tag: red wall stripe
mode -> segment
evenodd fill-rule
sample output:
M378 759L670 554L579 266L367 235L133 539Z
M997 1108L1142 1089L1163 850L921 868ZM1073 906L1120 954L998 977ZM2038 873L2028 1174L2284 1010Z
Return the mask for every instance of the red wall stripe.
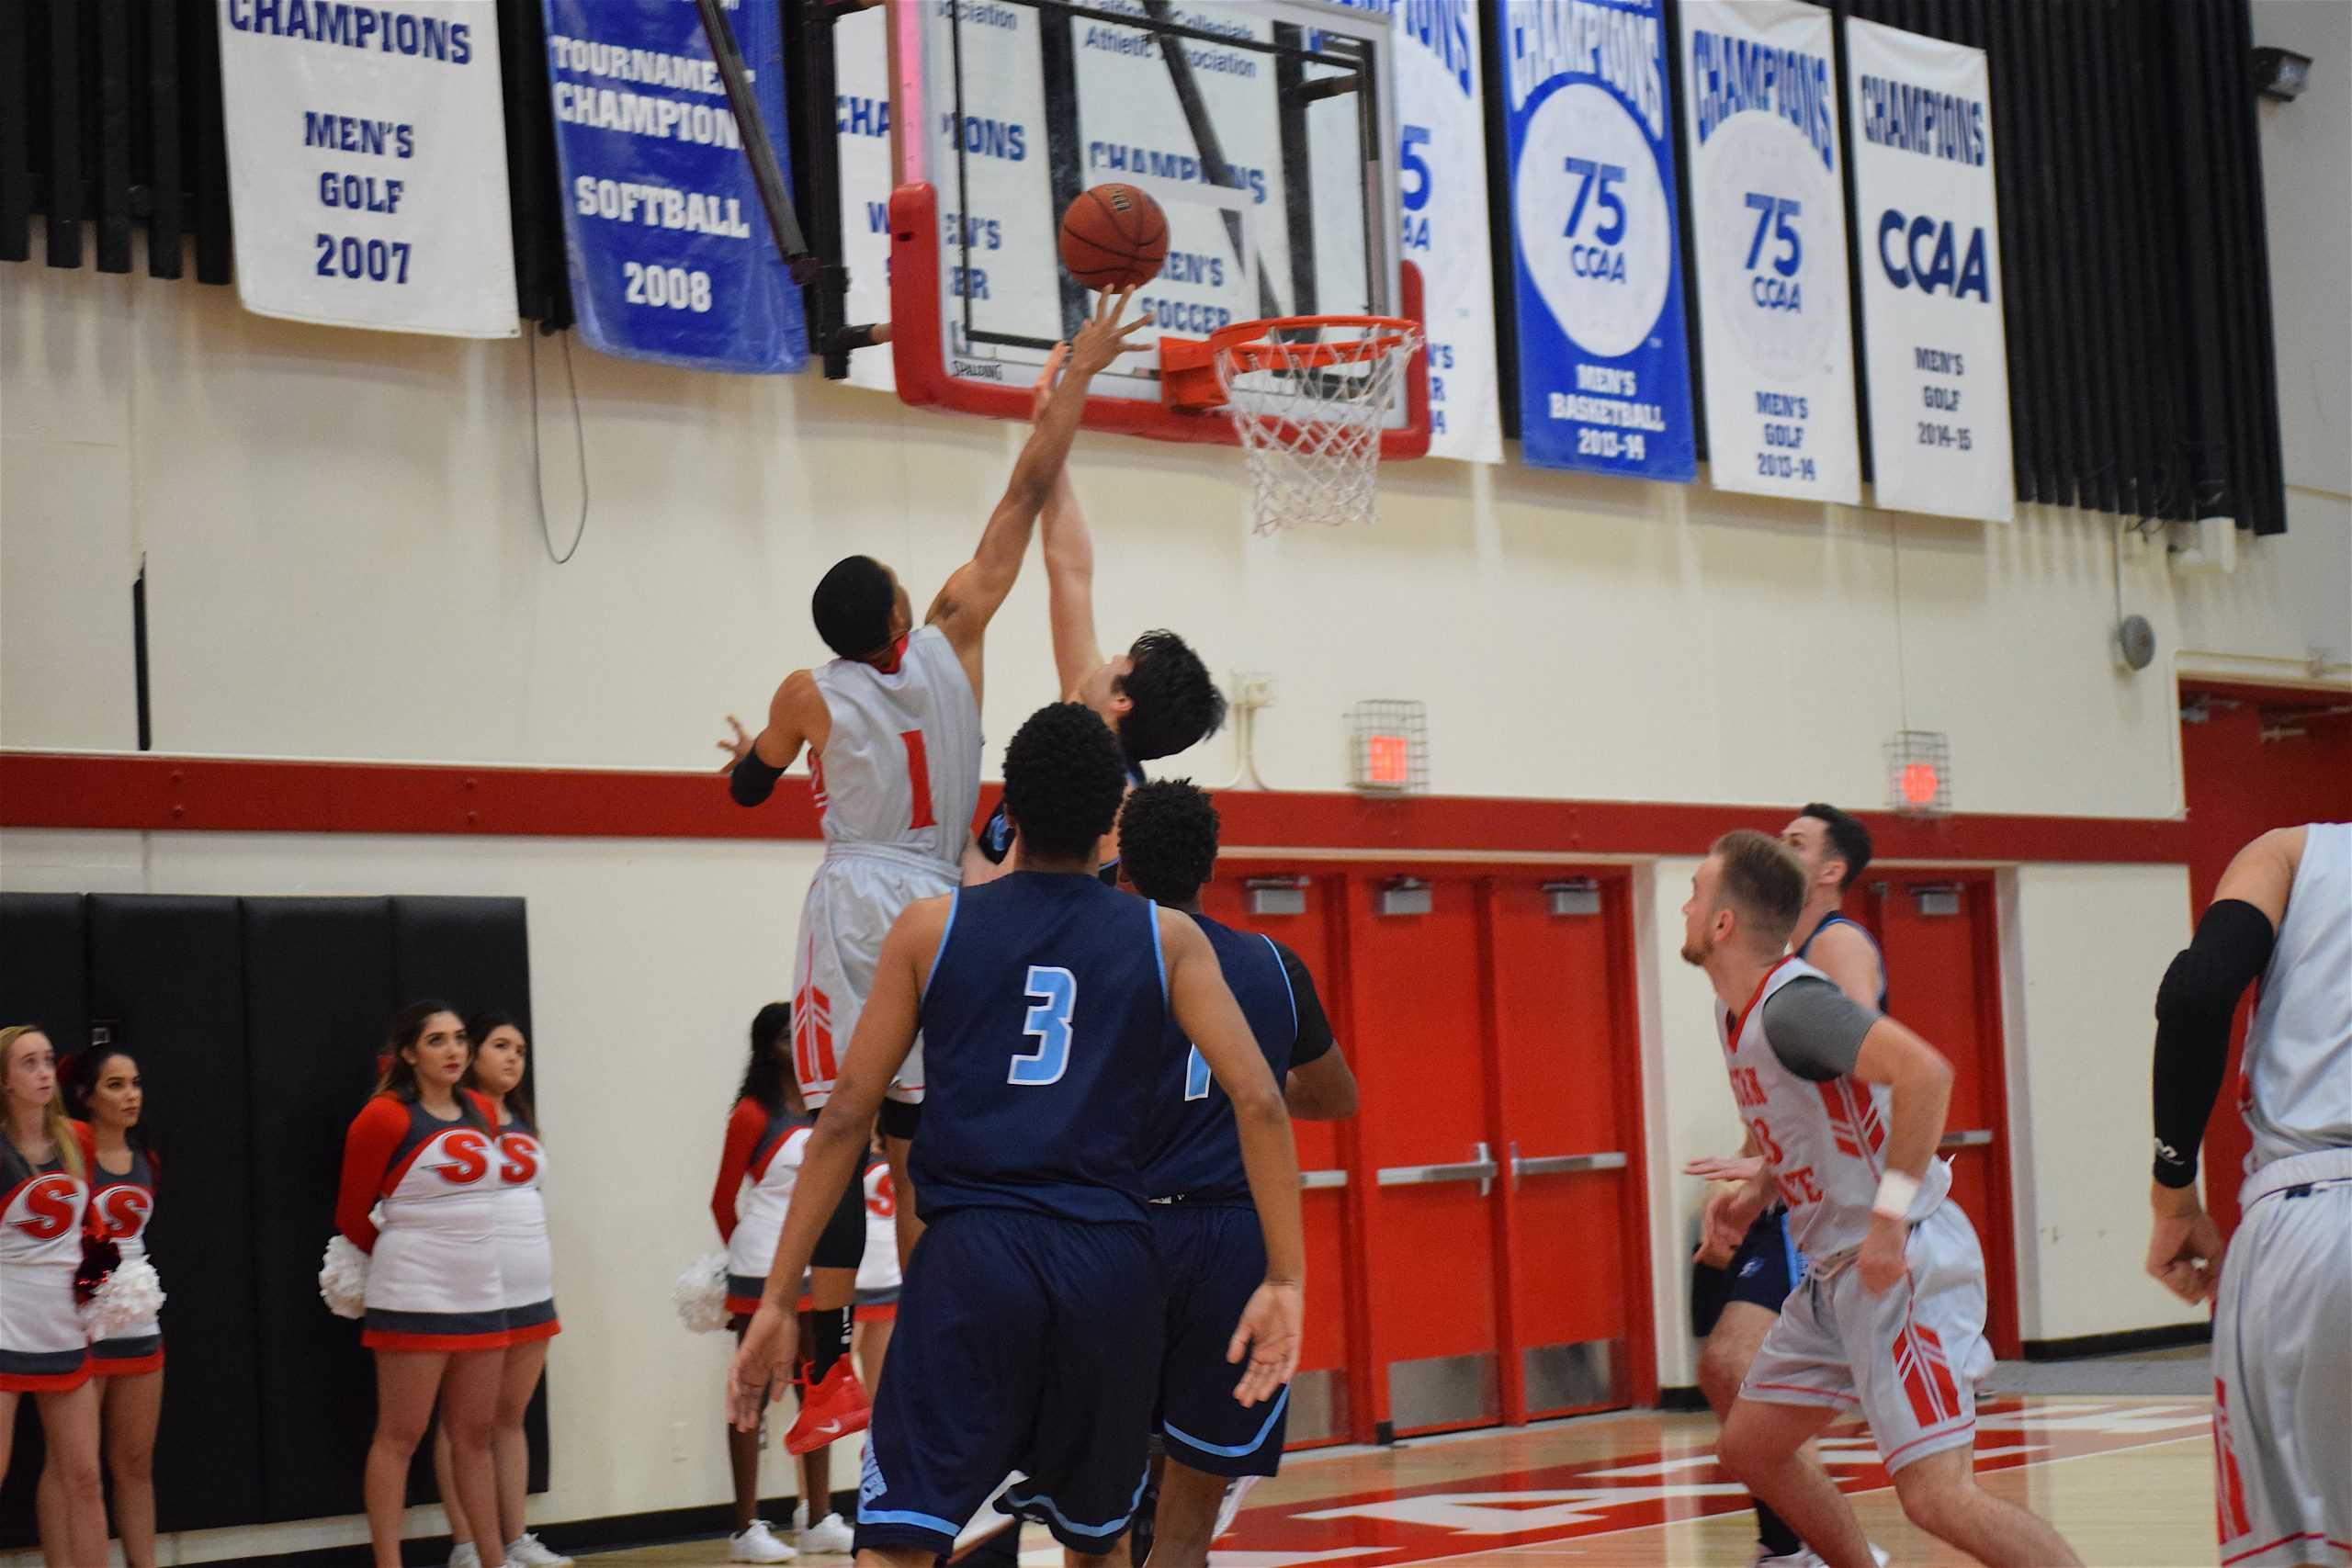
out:
M718 773L492 767L0 750L0 828L703 839L816 839L820 829L806 779L786 779L769 803L749 811L734 805ZM1442 796L1372 800L1347 793L1234 791L1219 795L1226 843L1254 848L1340 850L1407 860L1419 853L1635 855L1702 853L1718 834L1739 826L1778 831L1792 807ZM2191 843L2186 822L2168 819L1960 815L1932 822L1864 812L1882 858L1899 861L2186 863Z

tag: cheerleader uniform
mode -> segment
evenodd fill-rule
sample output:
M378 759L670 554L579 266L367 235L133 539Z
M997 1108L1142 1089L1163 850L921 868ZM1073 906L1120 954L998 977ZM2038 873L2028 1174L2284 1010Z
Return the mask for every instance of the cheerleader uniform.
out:
M503 1158L494 1205L494 1227L510 1342L518 1344L550 1338L560 1331L552 1290L552 1260L541 1184L546 1164L546 1153L531 1122L510 1105L511 1121L502 1127L497 1139Z
M155 1163L152 1156L133 1145L130 1172L119 1176L107 1171L93 1159L89 1168L92 1179L91 1228L115 1243L124 1263L149 1256L144 1235L151 1220L156 1191ZM164 1364L164 1347L159 1320L151 1316L92 1345L92 1371L98 1377L130 1377L160 1371Z
M339 1230L370 1257L362 1344L375 1349L455 1352L502 1348L510 1342L494 1224L503 1159L491 1134L492 1111L486 1101L469 1090L459 1095L459 1116L445 1122L418 1103L380 1093L368 1101L347 1133L336 1216ZM380 1202L381 1228L368 1214Z
M76 1308L74 1279L81 1262L89 1190L68 1168L62 1149L47 1163L35 1168L0 1146L0 1181L6 1184L6 1197L0 1200L0 1393L64 1393L79 1387L90 1377L89 1344ZM94 1147L86 1129L74 1123L86 1171L94 1165Z
M740 1100L731 1116L712 1201L713 1214L727 1247L727 1311L749 1315L759 1306L813 1122L811 1118L784 1110L772 1115L754 1100ZM804 1278L798 1311L809 1309Z
M862 1182L866 1228L865 1248L855 1282L855 1321L864 1322L895 1320L902 1280L897 1242L894 1186L887 1161L874 1159L865 1171Z

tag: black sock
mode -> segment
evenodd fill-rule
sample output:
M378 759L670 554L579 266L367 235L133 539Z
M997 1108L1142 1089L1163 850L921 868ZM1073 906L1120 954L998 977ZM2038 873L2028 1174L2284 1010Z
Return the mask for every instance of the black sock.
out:
M816 1309L800 1314L804 1344L803 1354L808 1364L808 1382L811 1388L823 1381L836 1363L850 1353L853 1309L843 1307L836 1309Z
M1759 1540L1769 1556L1792 1555L1804 1549L1804 1544L1794 1530L1759 1498L1754 1504L1758 1521Z

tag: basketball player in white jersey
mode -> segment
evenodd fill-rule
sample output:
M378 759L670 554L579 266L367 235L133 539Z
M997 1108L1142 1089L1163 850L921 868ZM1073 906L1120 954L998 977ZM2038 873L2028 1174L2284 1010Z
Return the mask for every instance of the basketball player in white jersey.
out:
M2245 846L2224 874L2189 945L2175 958L2157 992L2154 1079L2155 1149L2148 1271L2186 1301L2213 1300L2217 1520L2222 1561L2237 1568L2352 1564L2352 823L2277 829ZM2244 1051L2239 1104L2252 1136L2238 1227L2223 1265L2222 1237L2197 1196L2198 1149L2226 1067L2232 1019L2246 984L2259 976L2261 990Z
M1768 1184L1756 1182L1761 1168L1751 1132L1740 1158L1694 1160L1684 1173L1718 1179L1704 1208L1698 1263L1725 1270L1712 1324L1707 1322L1697 1370L1701 1390L1718 1417L1727 1415L1770 1329L1801 1277L1803 1260L1790 1240L1787 1215ZM1791 946L1795 957L1818 969L1855 1003L1883 1013L1889 987L1883 955L1868 930L1841 913L1845 894L1872 858L1872 843L1865 824L1834 806L1808 803L1781 833L1804 874L1805 895ZM1820 1561L1766 1502L1755 1499L1759 1540L1750 1568L1818 1568ZM1798 1462L1817 1468L1818 1460L1805 1450Z
M854 1032L884 936L909 903L955 890L977 805L981 754L980 711L984 632L1015 581L1038 513L1068 457L1092 377L1136 346L1126 341L1146 321L1125 319L1133 290L1103 297L1072 342L1061 381L1041 412L971 559L949 576L916 629L904 586L888 568L865 556L845 557L820 580L811 603L818 631L838 657L816 670L794 670L774 693L765 727L752 739L730 715L731 796L747 807L765 801L783 771L807 749L826 849L803 906L795 960L795 1062L799 1086L812 1112L831 1098L840 1055ZM864 1235L862 1208L852 1192L837 1246L823 1249L811 1284L818 1311L842 1316L842 1348ZM888 1091L882 1122L894 1175L903 1183L904 1155L923 1087L920 1043Z
M1805 901L1805 874L1782 844L1743 829L1719 839L1693 878L1682 957L1705 971L1720 1003L1719 1024L1734 1093L1769 1179L1787 1205L1792 1238L1807 1258L1805 1274L1765 1338L1721 1435L1720 1462L1775 1510L1831 1568L1874 1568L1873 1553L1849 1505L1802 1448L1835 1418L1858 1412L1867 1419L1907 1517L1920 1529L1997 1568L2044 1568L2080 1562L2048 1524L1978 1487L1972 1468L1976 1385L1989 1371L1984 1263L1972 1225L1949 1197L1950 1167L1933 1157L1944 1126L1952 1071L1941 1054L1904 1025L1850 999L1819 970L1785 952Z

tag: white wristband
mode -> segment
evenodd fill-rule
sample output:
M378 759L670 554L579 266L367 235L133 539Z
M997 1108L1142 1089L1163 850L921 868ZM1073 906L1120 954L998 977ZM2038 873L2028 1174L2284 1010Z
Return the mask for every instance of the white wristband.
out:
M1872 1204L1872 1213L1899 1221L1905 1217L1919 1190L1920 1183L1918 1179L1904 1172L1891 1169L1883 1174Z

